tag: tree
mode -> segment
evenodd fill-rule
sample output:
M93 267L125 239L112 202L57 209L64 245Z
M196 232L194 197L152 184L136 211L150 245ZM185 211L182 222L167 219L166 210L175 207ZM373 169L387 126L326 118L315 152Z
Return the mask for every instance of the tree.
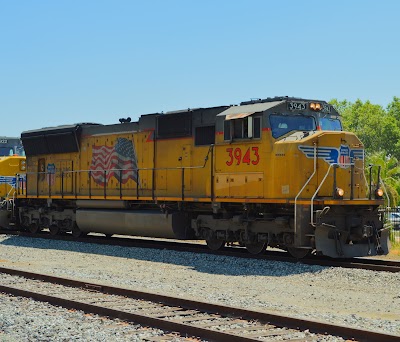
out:
M387 110L388 114L396 119L398 125L399 123L400 125L400 98L396 97L394 97L391 103L387 106Z
M358 136L363 143L367 153L381 152L385 151L387 155L393 156L400 160L400 99L395 97L393 101L386 110L380 105L373 104L369 101L363 102L360 99L353 103L346 101L339 101L335 99L330 102L339 112L342 116L343 125L345 130L353 132Z
M383 187L386 191L389 198L390 203L385 204L393 207L399 205L400 195L399 197L400 189L400 168L398 160L394 157L387 156L384 150L380 152L376 152L368 156L367 156L366 165L380 166L380 176L383 183ZM372 179L376 182L378 175L378 168L373 166L372 171ZM385 199L386 203L387 201L386 197Z
M373 104L369 101L364 102L359 99L353 103L346 100L340 101L334 98L330 103L341 113L344 130L350 131L356 134L364 144L367 157L366 165L379 165L381 168L381 177L388 195L391 206L398 206L400 199L400 169L398 160L400 160L400 98L395 97L385 110L382 106ZM377 180L377 173L378 169L374 166L373 171L373 179Z

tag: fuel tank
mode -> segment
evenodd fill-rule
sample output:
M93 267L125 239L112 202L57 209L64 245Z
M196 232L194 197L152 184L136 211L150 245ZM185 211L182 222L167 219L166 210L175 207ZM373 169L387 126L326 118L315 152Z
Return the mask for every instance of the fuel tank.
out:
M79 229L85 232L98 232L106 234L133 235L138 236L164 238L183 239L194 239L194 233L190 226L190 219L188 215L182 212L164 213L157 211L148 210L138 211L103 209L78 209L76 212L76 221Z

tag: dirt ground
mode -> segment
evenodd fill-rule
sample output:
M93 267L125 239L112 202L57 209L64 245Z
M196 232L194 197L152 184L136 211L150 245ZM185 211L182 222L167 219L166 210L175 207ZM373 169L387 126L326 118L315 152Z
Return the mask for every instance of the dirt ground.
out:
M379 259L386 260L400 261L400 244L395 244L397 245L392 245L390 250L389 254L384 256L380 256Z

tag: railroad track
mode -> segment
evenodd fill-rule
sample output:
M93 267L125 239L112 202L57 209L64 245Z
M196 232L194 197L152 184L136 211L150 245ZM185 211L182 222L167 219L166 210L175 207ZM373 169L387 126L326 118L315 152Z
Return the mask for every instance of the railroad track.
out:
M73 241L109 245L115 245L129 247L164 249L197 253L220 255L252 259L256 259L280 261L294 263L301 263L311 265L317 265L331 267L338 267L362 269L377 271L400 272L400 261L396 261L382 260L373 258L331 259L326 257L312 256L299 260L295 259L284 252L280 252L267 250L266 254L254 255L248 253L246 249L238 247L226 247L218 251L213 251L203 244L188 242L178 242L152 239L131 238L117 237L108 238L104 236L92 235L77 239L68 234L53 236L46 232L42 232L39 234L31 234L27 232L22 232L6 230L0 230L1 234L10 234L27 237L59 240L66 241Z
M9 294L26 297L71 309L81 310L92 313L124 320L170 332L171 339L176 337L173 333L178 333L182 336L191 336L195 339L200 339L212 341L227 341L232 342L257 341L277 338L292 341L317 341L338 337L360 341L399 341L400 336L330 324L322 322L299 319L268 313L224 306L120 288L110 286L39 274L12 269L0 268L0 291ZM160 339L156 338L149 341L155 341Z

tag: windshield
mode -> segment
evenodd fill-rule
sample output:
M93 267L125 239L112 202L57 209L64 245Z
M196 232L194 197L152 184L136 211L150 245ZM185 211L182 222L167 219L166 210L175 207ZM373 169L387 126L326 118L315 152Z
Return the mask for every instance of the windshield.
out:
M25 156L25 154L24 150L22 146L14 146L8 145L10 146L0 146L0 156L13 156L11 155Z
M332 118L324 117L320 119L320 124L321 130L342 131L342 128L340 120L336 118Z
M277 138L280 137L291 131L309 131L316 130L316 125L314 117L308 116L299 115L293 116L272 114L270 117L270 124L273 138Z

